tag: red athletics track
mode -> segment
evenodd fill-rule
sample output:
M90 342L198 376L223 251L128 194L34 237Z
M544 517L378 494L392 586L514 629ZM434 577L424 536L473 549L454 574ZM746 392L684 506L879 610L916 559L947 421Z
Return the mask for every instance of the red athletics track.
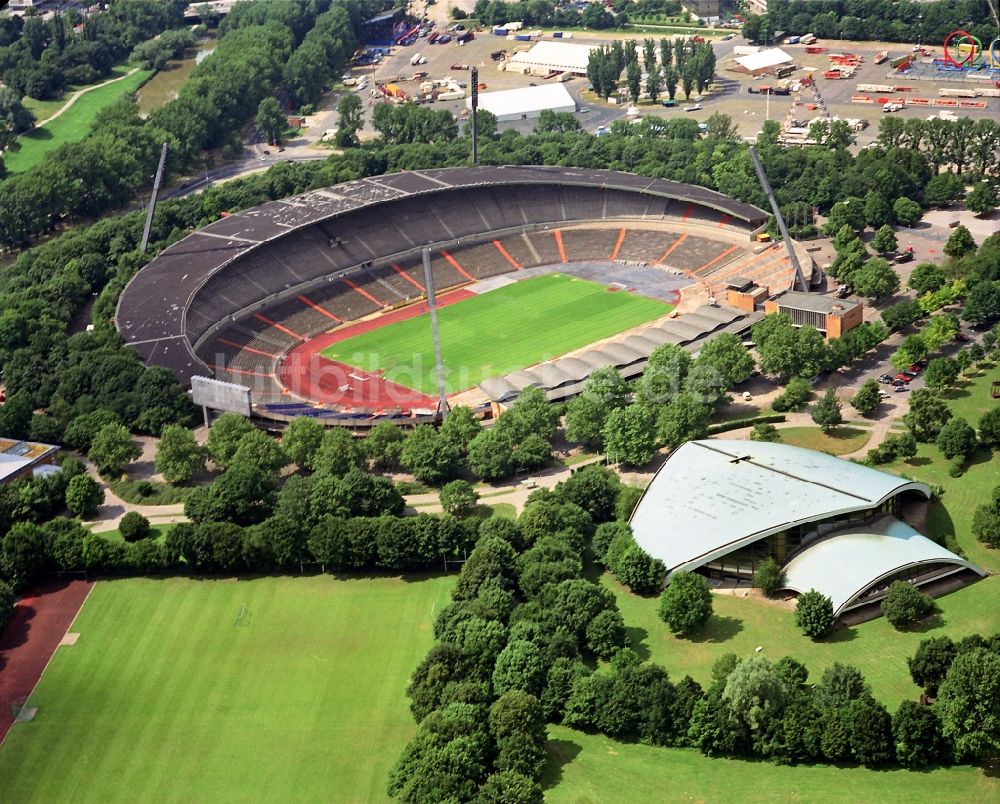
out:
M435 408L437 399L409 387L385 380L377 373L363 371L355 367L322 356L321 352L330 345L364 333L424 314L430 310L427 302L423 301L370 319L347 325L317 336L291 350L281 362L278 373L281 384L292 393L303 398L347 409L356 408L392 409L397 408ZM459 289L437 297L437 306L441 307L465 300L477 295L466 289Z
M63 637L67 632L94 584L92 581L58 581L39 585L32 590L32 594L21 599L17 604L5 631L0 637L0 743L4 739L13 722L11 705L26 698L31 693Z

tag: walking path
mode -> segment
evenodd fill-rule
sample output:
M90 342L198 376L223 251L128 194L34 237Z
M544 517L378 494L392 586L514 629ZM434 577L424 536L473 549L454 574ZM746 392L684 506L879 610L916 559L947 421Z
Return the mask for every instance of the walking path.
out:
M139 71L140 68L134 67L123 75L108 80L101 83L86 87L73 93L67 102L51 116L44 120L35 124L35 128L40 128L56 119L73 106L80 97L90 92L116 82L121 81Z

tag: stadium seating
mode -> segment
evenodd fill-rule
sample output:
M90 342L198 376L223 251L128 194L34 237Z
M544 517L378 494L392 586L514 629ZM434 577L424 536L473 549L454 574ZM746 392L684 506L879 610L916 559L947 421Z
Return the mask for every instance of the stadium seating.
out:
M562 231L562 237L568 261L572 262L589 259L608 259L614 249L620 232L619 228L593 229L567 229Z
M562 263L563 260L559 250L554 230L537 232L528 235L527 239L540 259L536 262L530 255L531 264L537 264L541 265ZM560 237L564 234L560 231Z
M629 228L616 257L621 260L652 263L657 261L662 255L679 237L676 233L654 230L645 230Z

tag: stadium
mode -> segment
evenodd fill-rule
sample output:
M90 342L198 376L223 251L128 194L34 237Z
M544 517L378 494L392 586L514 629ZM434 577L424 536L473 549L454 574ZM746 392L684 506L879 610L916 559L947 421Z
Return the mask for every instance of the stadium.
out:
M856 610L870 616L894 579L944 590L987 575L984 570L929 539L899 517L932 494L928 486L822 453L777 443L746 441L690 441L671 453L639 501L630 521L637 542L648 554L663 561L669 571L701 571L720 586L749 585L759 564L770 556L783 566L785 590L796 595L815 589L831 599L836 618Z
M121 295L115 321L126 343L148 363L168 367L185 383L197 374L251 387L255 414L280 420L299 415L360 427L384 418L415 421L432 413L438 398L422 254L428 248L440 323L448 399L485 410L531 386L541 386L553 400L572 396L595 368L614 365L626 376L639 375L652 349L671 342L693 351L720 331L743 333L764 313L720 306L713 301L732 283L753 282L773 295L792 287L795 272L784 246L757 242L769 219L763 210L704 188L614 171L511 166L422 170L363 179L305 193L226 216L167 248L136 275ZM794 243L800 262L819 276L806 250Z

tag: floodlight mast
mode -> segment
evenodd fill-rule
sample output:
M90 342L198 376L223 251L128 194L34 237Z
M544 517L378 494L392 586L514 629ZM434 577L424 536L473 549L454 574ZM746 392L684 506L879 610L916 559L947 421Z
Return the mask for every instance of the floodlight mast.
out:
M807 293L808 287L803 275L802 270L792 244L791 239L782 215L754 146L750 145L749 150L752 161L762 187L767 196L785 244L790 260L795 271L795 288Z
M154 183L148 208L140 245L139 250L142 255L146 252L154 212L161 183L168 149L168 145L164 141L162 148L157 170L155 176Z
M436 298L432 272L429 247L422 250L422 257L426 290L431 322L438 384L439 398L437 410L438 417L442 420L446 417L449 411L449 405L447 400L436 309Z
M471 134L471 153L473 165L478 165L478 123L477 114L479 95L479 75L477 67L472 67L470 76L471 86L471 123L472 127Z

